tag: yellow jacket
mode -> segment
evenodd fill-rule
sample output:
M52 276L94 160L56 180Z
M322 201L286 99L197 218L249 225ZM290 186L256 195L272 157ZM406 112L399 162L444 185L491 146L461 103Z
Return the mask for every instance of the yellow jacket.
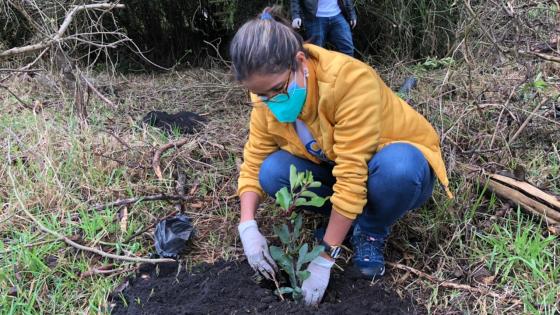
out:
M438 135L428 121L394 93L370 66L343 54L327 50L307 43L304 47L309 51L308 66L309 70L307 99L299 118L305 123L328 159L335 162L333 173L336 179L331 200L333 209L348 218L353 219L361 213L367 200L367 190L368 164L374 153L389 144L397 142L409 143L420 149L449 195L447 172L441 154ZM251 113L249 139L244 148L244 162L241 167L238 183L238 195L248 191L257 192L262 198L264 194L259 184L258 175L261 164L268 155L281 149L319 164L318 159L309 153L301 142L292 123L279 123L266 105L255 95L251 94L252 101L256 103Z

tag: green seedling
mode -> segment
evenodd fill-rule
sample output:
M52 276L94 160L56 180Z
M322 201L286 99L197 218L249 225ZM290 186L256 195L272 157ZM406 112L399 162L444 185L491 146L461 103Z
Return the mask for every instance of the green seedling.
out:
M299 302L303 299L301 285L311 274L304 268L325 249L322 245L315 246L309 251L310 246L302 241L301 236L303 219L301 212L296 211L298 207L307 206L321 207L327 199L320 197L308 189L320 187L321 183L314 180L311 172L297 172L295 166L291 164L290 169L290 188L284 187L276 193L276 199L277 203L283 211L287 219L287 223L274 227L274 231L281 241L282 247L270 246L270 252L272 257L277 263L289 276L290 287L279 287L276 292L280 297L284 294L291 294L294 301Z

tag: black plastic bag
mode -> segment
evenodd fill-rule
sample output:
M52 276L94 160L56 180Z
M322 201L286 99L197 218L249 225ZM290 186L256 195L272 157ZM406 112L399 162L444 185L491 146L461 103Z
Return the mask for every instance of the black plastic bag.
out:
M142 120L143 123L156 127L170 134L175 130L182 134L187 134L195 132L202 129L206 120L205 118L195 113L183 111L173 114L162 111L150 111Z
M179 214L174 217L163 220L156 225L155 234L155 245L157 254L162 257L175 258L184 251L187 242L193 233L194 229L190 218L184 214Z

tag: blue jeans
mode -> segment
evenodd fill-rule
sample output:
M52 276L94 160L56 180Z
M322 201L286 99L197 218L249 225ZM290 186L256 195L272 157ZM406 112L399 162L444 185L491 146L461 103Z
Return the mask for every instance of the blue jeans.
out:
M422 153L412 145L404 143L396 143L387 146L375 154L368 164L367 195L367 202L361 215L359 215L356 221L362 231L366 233L386 237L389 233L392 225L407 212L424 204L432 194L435 177L431 168ZM333 192L332 187L337 179L332 174L332 166L325 164L316 164L308 160L297 157L283 150L279 150L273 153L266 158L261 166L259 174L260 185L267 194L272 196L283 187L289 187L289 169L291 164L295 165L298 172L309 170L313 173L314 179L322 182L322 187L310 189L322 197L330 196ZM332 205L328 201L322 208L310 207L304 209L329 215Z
M352 39L352 35L350 26L348 22L341 13L340 14L332 17L323 17L305 18L303 22L306 30L307 39L313 44L323 47L327 40L336 47L337 50L350 56L353 56L354 47Z

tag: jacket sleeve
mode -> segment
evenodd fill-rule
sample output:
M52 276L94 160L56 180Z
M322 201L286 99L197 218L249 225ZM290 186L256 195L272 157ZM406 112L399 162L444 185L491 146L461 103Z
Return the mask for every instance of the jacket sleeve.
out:
M242 193L249 191L256 192L262 198L264 193L259 183L259 171L262 163L268 155L278 150L278 146L274 140L267 131L267 124L264 105L255 105L251 113L249 131L249 138L244 147L243 158L244 160L240 168L240 174L238 180L238 188L237 193L240 197ZM255 95L250 95L253 102L257 101Z
M291 5L290 5L292 20L298 18L302 19L302 10L300 0L291 0Z
M335 101L334 118L335 122L334 131L334 142L333 149L336 156L333 174L336 179L331 200L334 210L348 218L353 219L362 212L367 200L367 192L368 164L379 144L382 107L387 101L387 96L383 95L384 91L382 81L372 69L366 65L357 61L352 61L343 65L336 78L334 85L334 97Z
M345 10L347 13L347 18L350 20L357 20L357 16L354 5L353 0L343 0L345 8Z

